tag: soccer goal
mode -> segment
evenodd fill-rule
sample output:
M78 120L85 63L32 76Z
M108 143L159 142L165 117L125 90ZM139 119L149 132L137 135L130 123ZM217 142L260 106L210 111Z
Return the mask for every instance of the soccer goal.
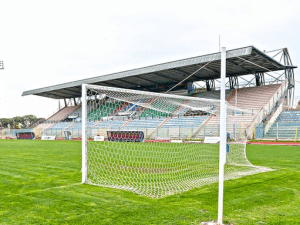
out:
M190 189L213 183L218 181L219 165L219 132L220 100L215 100L156 93L92 85L83 85L83 92L83 159L83 183L122 189L135 192L139 194L155 198L159 198L183 192ZM245 152L245 136L238 125L228 124L228 134L232 134L228 138L227 158L225 168L225 179L232 179L259 172L261 168L252 165L247 159ZM237 111L234 107L227 105L227 113L231 115ZM235 126L238 127L239 132L233 136Z
M82 182L89 184L126 190L142 195L154 198L159 198L180 193L214 183L219 181L218 224L222 224L223 206L223 181L270 170L266 168L252 165L247 159L246 152L247 127L243 126L241 115L248 113L225 102L225 66L226 50L222 48L221 79L222 86L221 99L213 99L183 96L93 85L82 84Z

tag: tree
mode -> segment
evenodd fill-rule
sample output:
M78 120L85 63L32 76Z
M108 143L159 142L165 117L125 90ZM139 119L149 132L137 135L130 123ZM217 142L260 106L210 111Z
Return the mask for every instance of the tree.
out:
M24 121L24 117L18 116L12 118L13 123L12 128L18 128L16 129L23 127Z
M22 118L24 118L24 125L25 127L29 127L33 125L37 120L37 117L33 115L26 115Z
M0 118L0 127L2 127L7 128L11 121L9 118Z
M45 118L37 118L36 116L32 115L27 115L23 116L18 116L11 118L0 118L0 127L9 128L7 127L14 128L29 128L35 125L37 125L38 122L41 123L45 121Z

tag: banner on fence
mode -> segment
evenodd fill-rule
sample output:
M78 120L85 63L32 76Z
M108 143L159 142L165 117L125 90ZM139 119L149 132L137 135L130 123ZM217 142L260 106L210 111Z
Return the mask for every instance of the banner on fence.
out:
M104 141L104 136L95 136L94 139L94 141Z
M209 144L219 143L220 141L220 137L205 137L204 142L205 143L211 143Z
M56 136L43 136L42 135L41 140L55 140Z

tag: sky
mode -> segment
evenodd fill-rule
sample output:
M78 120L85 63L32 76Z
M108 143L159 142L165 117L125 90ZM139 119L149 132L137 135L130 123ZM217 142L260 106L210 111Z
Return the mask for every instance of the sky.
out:
M39 88L62 83L160 63L217 52L219 51L219 34L221 37L221 46L231 49L252 45L263 51L284 48L288 49L294 65L300 66L300 0L252 1L233 0L221 1L192 1L188 0L182 1L153 0L149 1L88 1L65 0L37 1L0 0L0 60L4 61L5 70L0 70L0 118L19 116L30 114L47 118L57 110L58 106L57 100L36 96L29 96L21 97L23 91ZM295 96L300 96L300 83L296 83L296 89ZM300 81L300 69L295 69L295 79Z

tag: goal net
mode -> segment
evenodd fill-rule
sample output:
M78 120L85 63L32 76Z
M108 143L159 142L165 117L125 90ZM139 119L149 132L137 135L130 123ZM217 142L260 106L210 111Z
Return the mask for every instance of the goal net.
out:
M220 101L216 100L132 90L91 85L85 85L82 92L83 112L83 182L90 184L126 190L154 198L160 198L179 193L213 183L218 181L219 161L219 130L220 119L219 115ZM236 178L269 170L266 168L251 165L246 156L246 137L243 126L239 125L234 118L237 113L240 117L244 112L227 104L227 136L228 140L225 169L225 180Z

